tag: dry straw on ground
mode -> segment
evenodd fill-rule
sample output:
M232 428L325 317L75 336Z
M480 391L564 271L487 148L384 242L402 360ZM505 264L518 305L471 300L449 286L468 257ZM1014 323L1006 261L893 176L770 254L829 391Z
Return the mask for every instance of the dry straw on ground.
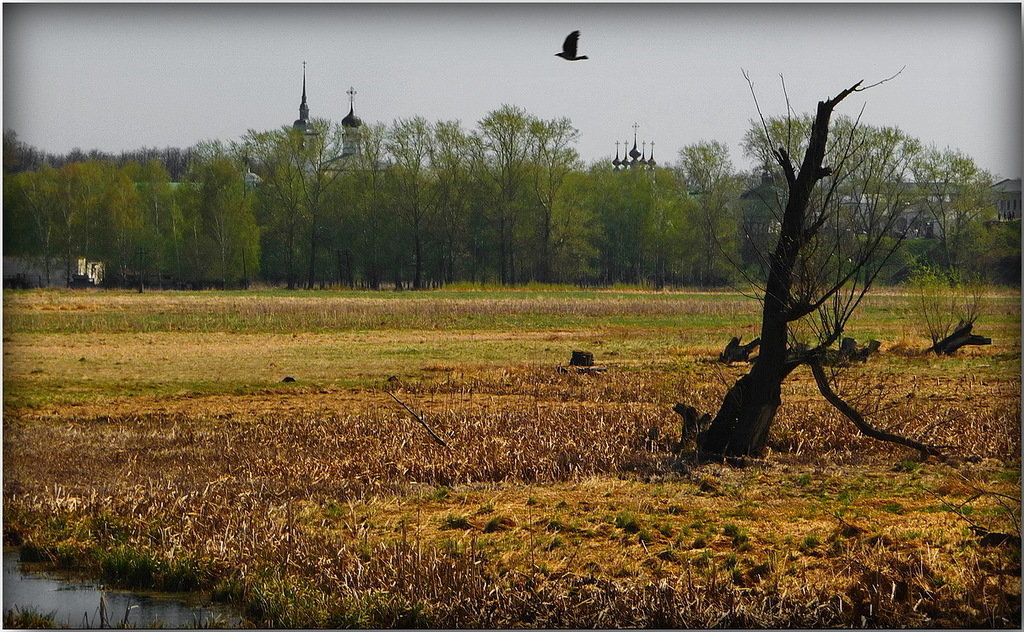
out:
M200 333L102 333L110 381L125 374L126 396L105 379L70 378L74 393L51 392L53 375L74 376L80 350L66 321L30 324L36 333L5 328L5 340L20 352L68 346L49 361L14 359L4 381L23 405L4 405L4 540L34 555L159 587L192 585L238 603L250 624L280 627L807 627L830 626L1017 627L1020 623L1020 547L983 545L975 527L1019 536L1020 375L1007 357L1019 357L1019 341L946 360L886 353L843 374L842 393L872 415L873 424L949 447L953 461L916 463L913 451L864 439L817 396L811 377L798 373L788 385L767 456L745 468L680 465L680 419L670 409L677 399L711 412L742 366L726 367L705 360L713 345L671 342L678 329L656 322L625 332L599 315L592 329L556 319L513 331L494 321L492 302L477 304L486 327L456 332L451 345L464 345L454 357L422 324L441 321L442 304L414 307L419 297L387 300L412 320L400 322L377 304L371 309L394 328L366 336L393 337L404 363L381 365L368 349L323 359L323 367L349 366L362 375L355 384L324 378L280 384L281 366L234 392L211 379L180 381L154 357L167 351L161 337ZM610 371L595 376L560 373L553 362L523 362L523 355L550 347L552 357L587 341ZM93 300L106 323L135 304L130 297L59 295L14 300L16 312ZM247 299L183 298L161 297L176 319L208 309L223 321ZM238 358L226 347L209 346L209 367L229 374ZM440 447L384 390L415 409L452 449ZM467 360L502 336L504 359ZM530 298L547 318L570 307L556 296L552 305ZM276 298L252 310L278 314L294 304ZM232 334L288 348L280 334ZM309 301L290 322L298 331L314 306ZM577 308L589 314L613 309L606 303ZM344 328L338 339L355 341L361 333ZM134 374L128 368L133 360L148 367ZM692 339L721 335L692 330ZM332 333L315 333L322 348Z

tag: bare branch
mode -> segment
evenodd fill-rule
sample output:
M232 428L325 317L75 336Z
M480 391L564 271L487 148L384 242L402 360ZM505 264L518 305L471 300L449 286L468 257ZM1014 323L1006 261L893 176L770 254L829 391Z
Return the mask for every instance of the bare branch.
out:
M772 139L764 116L758 102L754 89L753 84L748 72L744 68L741 71L744 77L747 82L752 95L753 100L764 130L767 143L770 148L773 144Z
M793 111L785 82L784 75L779 75L786 104L787 134L786 142L788 146L792 146L793 120Z
M904 65L900 70L891 76L881 80L875 83L870 85L857 88L855 85L855 92L861 92L875 87L883 84L894 79L902 73L906 66Z
M752 287L759 292L763 292L764 288L760 281L748 273L739 262L731 255L718 238L718 234L713 234L712 238L719 249L719 253L723 255L727 262L741 275L748 285ZM743 290L737 287L736 284L730 284L735 289L743 293ZM755 253L762 257L760 250L755 247ZM750 235L744 230L744 236L750 239Z
M390 391L385 391L418 421L427 431L433 439L443 447L449 450L453 449L439 437L426 423L423 419L422 416L416 413Z
M819 390L826 400L852 421L857 428L865 435L878 440L895 443L918 450L923 458L930 456L943 457L938 447L929 445L892 433L877 429L865 421L861 414L836 394L832 389L823 367L818 360L807 361Z
M864 80L861 80L849 88L845 89L835 97L822 103L830 112L843 100L852 93L861 91L865 89L860 87Z

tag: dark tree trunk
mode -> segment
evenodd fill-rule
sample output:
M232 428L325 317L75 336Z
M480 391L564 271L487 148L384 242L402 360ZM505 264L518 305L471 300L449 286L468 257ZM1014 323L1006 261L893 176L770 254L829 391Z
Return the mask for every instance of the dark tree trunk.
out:
M763 360L764 352L758 356L750 373L740 378L728 391L717 414L706 431L698 435L698 446L703 455L717 457L755 455L759 454L767 441L769 430L781 402L781 384L796 365L784 362L777 366Z
M315 269L316 265L317 239L315 225L311 230L310 245L310 254L308 270L308 275L306 288L313 291L315 284Z
M419 290L424 288L422 276L423 268L423 252L422 241L419 232L419 227L415 227L414 244L414 256L415 254L414 270L413 289Z
M992 343L991 338L981 336L976 334L972 334L973 323L969 322L967 323L961 322L953 333L942 340L934 344L928 351L932 351L939 355L951 355L957 351L961 347L969 345L987 345Z
M859 83L832 99L819 102L805 155L797 173L787 151L781 147L774 154L787 179L788 195L777 244L769 259L770 267L764 297L760 338L760 352L748 374L742 377L730 388L709 428L698 436L698 448L702 455L711 457L756 456L761 453L767 441L769 431L781 401L781 384L800 362L790 356L788 348L788 323L801 315L792 298L793 272L801 249L809 239L806 218L808 205L817 182L831 173L823 165L831 115L835 106L859 87Z

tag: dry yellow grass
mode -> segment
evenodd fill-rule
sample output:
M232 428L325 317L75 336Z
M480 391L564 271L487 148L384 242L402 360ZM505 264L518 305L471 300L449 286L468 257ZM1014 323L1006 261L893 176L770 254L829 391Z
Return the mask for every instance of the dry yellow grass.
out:
M744 469L715 465L675 467L680 420L670 409L677 399L712 412L728 385L745 369L706 361L717 347L699 340L722 332L690 331L681 343L675 329L654 323L641 330L602 320L593 329L549 321L532 329L466 328L442 336L410 324L381 331L212 332L32 333L5 330L5 387L30 394L31 405L4 404L4 540L69 564L88 565L112 551L131 549L161 560L194 560L203 571L202 586L239 602L252 625L315 627L591 627L1019 626L1020 622L1020 549L982 545L972 526L1019 535L1020 390L1019 339L949 359L887 352L843 374L843 394L871 414L872 423L949 447L950 462L913 463L914 452L865 439L818 397L810 378L799 371L783 392L784 403L765 458ZM608 373L586 377L556 371L576 345L593 349ZM58 297L37 307L93 301L104 314L130 297ZM446 451L384 392L388 388L412 408L452 447ZM180 296L179 310L228 309L204 294L199 306ZM40 396L59 381L82 396ZM19 296L14 309L34 309L32 300ZM296 373L297 384L279 384L281 376ZM236 392L211 383L241 385Z

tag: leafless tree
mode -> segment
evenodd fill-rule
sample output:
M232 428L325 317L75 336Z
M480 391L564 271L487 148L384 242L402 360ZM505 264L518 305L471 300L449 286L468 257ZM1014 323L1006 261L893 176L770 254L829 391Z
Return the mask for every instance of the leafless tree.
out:
M846 325L880 271L903 239L894 228L903 208L903 179L918 144L896 129L864 126L859 119L833 119L833 110L849 96L880 84L869 86L860 82L819 103L813 118L796 118L788 106L786 117L770 121L761 116L765 154L773 159L784 177L786 195L780 197L777 215L780 226L774 251L760 254L767 267L766 282L759 288L762 305L760 351L749 372L737 380L725 396L718 412L697 438L698 451L705 457L753 456L762 452L781 401L781 384L797 367L808 365L822 394L865 433L878 439L900 443L929 454L938 454L938 449L873 427L836 394L823 367L826 351L841 339ZM804 154L798 164L797 151Z

